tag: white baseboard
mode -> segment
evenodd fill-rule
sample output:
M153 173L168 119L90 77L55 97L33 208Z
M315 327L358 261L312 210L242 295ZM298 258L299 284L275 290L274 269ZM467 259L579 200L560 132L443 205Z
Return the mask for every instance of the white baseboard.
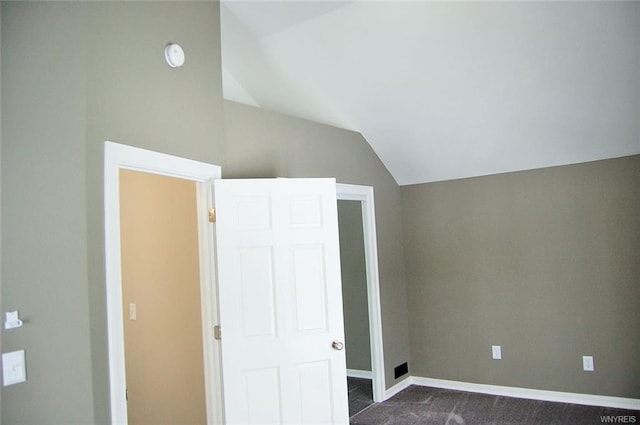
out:
M355 369L347 369L347 376L349 377L358 378L369 379L373 379L373 375L372 371L359 370Z
M411 381L405 387L412 384L417 385L487 394L511 397L557 402L628 409L636 410L640 410L640 399L636 399L617 397L561 392L502 386L470 383L413 376L386 391L388 393L397 386L407 381Z
M406 377L405 379L399 382L391 387L385 391L384 396L384 400L386 400L392 397L401 391L412 385L412 381L411 377Z

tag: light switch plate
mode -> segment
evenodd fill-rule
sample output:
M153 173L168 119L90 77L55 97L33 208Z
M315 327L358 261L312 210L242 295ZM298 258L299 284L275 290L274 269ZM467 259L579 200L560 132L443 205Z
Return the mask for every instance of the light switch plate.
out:
M26 381L25 351L23 350L11 352L2 354L3 382L3 386L7 386L12 385Z

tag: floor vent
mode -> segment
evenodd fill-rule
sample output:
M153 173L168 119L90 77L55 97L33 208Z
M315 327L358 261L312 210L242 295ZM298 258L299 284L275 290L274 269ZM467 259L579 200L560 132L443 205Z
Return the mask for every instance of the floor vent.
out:
M402 364L394 368L394 378L396 379L408 373L408 363L406 362Z

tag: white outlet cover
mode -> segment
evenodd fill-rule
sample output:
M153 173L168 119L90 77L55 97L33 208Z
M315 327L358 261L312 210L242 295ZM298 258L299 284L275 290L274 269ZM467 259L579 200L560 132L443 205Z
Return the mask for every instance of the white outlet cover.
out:
M495 345L493 345L492 348L492 358L495 359L502 359L501 350L501 346Z
M593 371L595 370L594 365L594 361L593 356L583 356L583 370L586 371Z
M11 352L2 354L3 384L3 386L7 386L12 385L26 381L25 351L23 350Z

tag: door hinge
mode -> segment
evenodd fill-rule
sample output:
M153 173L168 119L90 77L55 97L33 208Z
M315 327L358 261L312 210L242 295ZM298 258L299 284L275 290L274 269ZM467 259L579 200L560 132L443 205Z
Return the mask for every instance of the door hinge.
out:
M125 389L125 400L128 401L128 389Z
M216 212L215 208L210 208L209 211L209 222L214 223L216 222Z
M215 325L214 328L214 338L217 340L221 340L221 328L219 325Z

